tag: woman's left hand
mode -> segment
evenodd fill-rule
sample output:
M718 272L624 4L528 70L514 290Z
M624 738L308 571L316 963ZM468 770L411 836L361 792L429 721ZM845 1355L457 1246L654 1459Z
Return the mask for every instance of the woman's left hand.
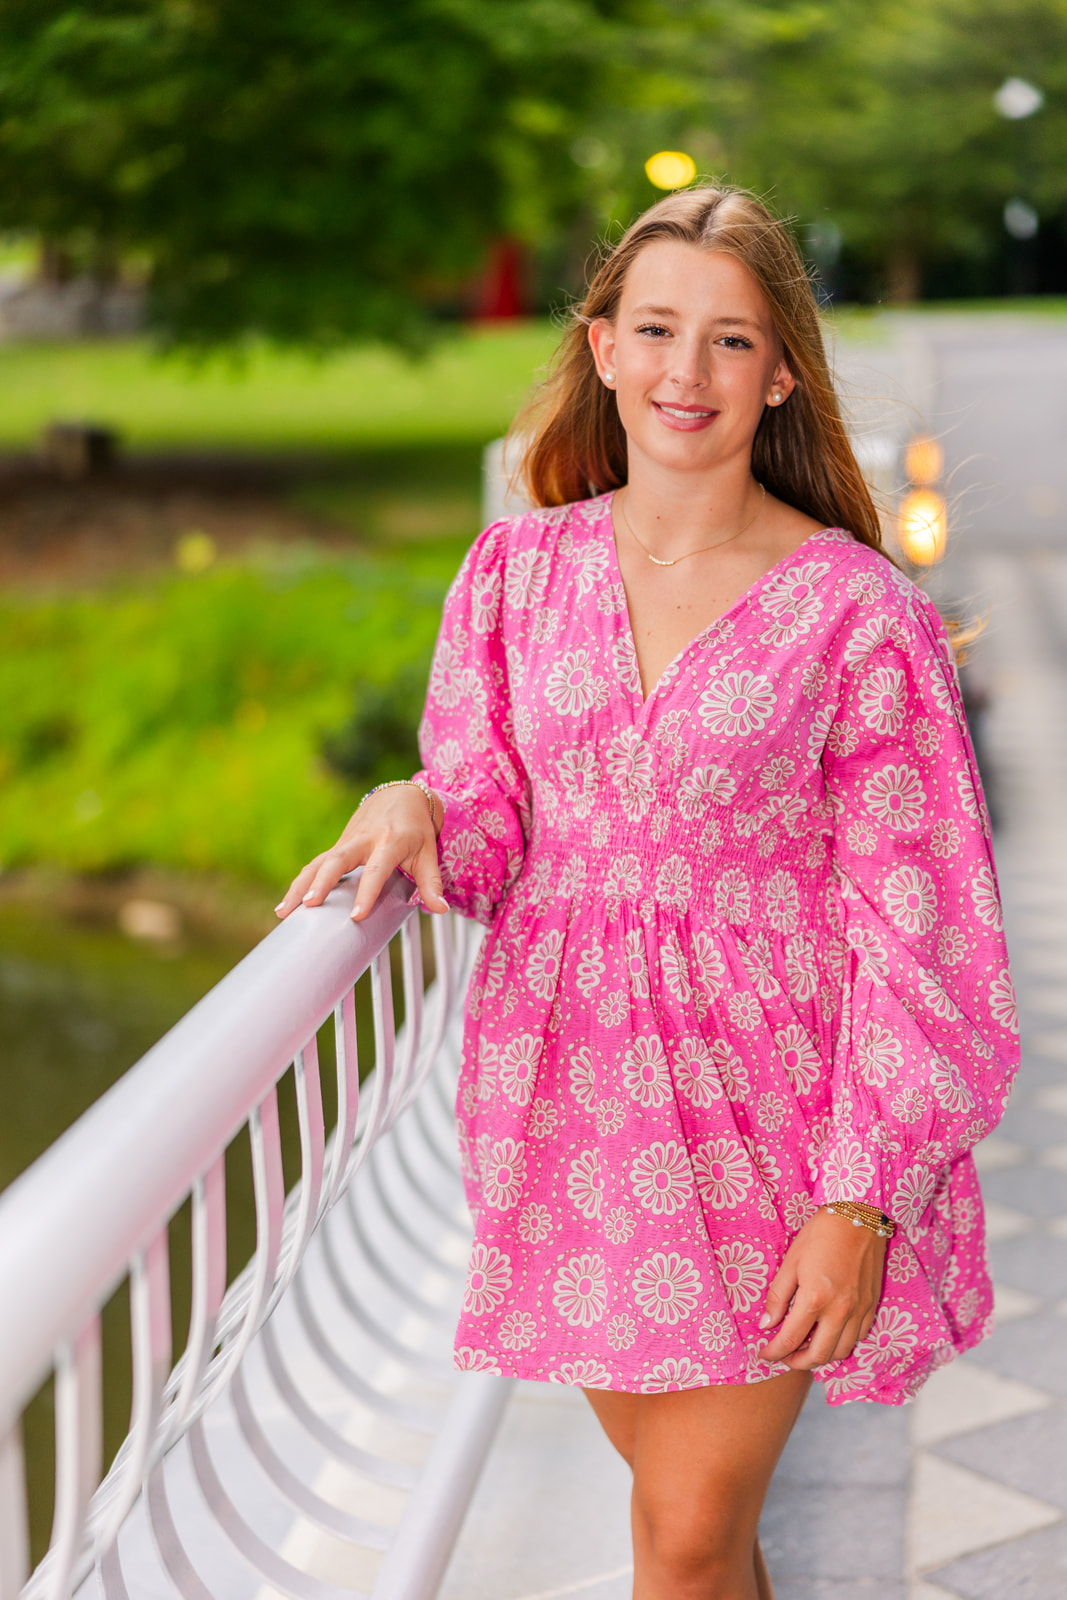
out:
M847 1218L820 1209L797 1234L768 1290L764 1323L768 1328L781 1324L760 1355L764 1362L781 1362L794 1370L810 1370L850 1355L856 1343L865 1337L875 1321L882 1292L886 1240L868 1228L854 1226Z

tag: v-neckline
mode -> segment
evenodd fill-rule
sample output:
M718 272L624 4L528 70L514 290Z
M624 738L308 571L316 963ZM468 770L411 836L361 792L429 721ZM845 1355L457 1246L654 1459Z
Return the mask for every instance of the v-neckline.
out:
M660 688L689 652L734 612L747 604L758 592L765 582L788 564L812 541L833 530L827 527L813 531L790 552L759 576L729 606L689 640L668 663L646 696L643 691L640 667L630 611L629 598L618 557L612 511L616 490L604 497L604 515L610 560L614 570L615 581L619 584L623 597L622 615L632 654L637 684L633 694L643 715L656 698Z

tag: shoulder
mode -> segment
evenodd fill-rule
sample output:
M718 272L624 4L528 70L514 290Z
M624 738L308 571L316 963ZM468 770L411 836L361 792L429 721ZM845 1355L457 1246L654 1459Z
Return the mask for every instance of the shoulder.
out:
M453 589L462 589L476 583L491 583L505 588L508 603L522 609L539 602L557 581L566 581L576 568L584 570L599 557L601 566L608 567L604 535L605 525L610 526L610 496L599 496L593 499L547 508L532 508L488 525L471 545L456 577Z

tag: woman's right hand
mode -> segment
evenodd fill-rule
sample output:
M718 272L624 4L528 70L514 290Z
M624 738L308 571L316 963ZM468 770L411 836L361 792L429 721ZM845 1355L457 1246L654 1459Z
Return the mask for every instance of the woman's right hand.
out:
M334 847L316 857L297 875L275 913L283 919L300 905L319 906L344 875L363 865L351 917L360 921L368 915L385 883L398 866L413 877L426 909L440 913L450 909L444 899L436 846L438 829L432 824L426 796L415 786L386 787L366 798L355 812ZM443 819L443 804L437 795L436 816L438 826Z

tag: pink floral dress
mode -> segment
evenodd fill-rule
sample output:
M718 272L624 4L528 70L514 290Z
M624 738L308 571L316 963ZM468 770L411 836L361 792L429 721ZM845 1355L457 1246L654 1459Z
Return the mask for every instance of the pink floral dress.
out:
M814 533L678 654L644 701L606 497L492 524L470 550L447 598L421 732L425 779L445 797L439 850L449 904L488 926L469 993L458 1103L461 1151L476 1231L456 1349L459 1365L528 1378L643 1392L768 1378L758 1323L768 1286L795 1234L822 1201L849 1197L884 1207L897 1221L877 1323L850 1358L821 1370L831 1400L906 1401L934 1367L986 1336L992 1305L972 1147L1001 1117L1017 1060L1017 1024L984 808L947 638L932 603L884 558L837 528Z

